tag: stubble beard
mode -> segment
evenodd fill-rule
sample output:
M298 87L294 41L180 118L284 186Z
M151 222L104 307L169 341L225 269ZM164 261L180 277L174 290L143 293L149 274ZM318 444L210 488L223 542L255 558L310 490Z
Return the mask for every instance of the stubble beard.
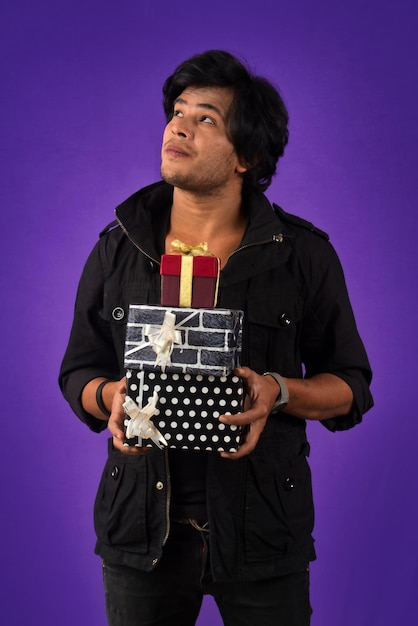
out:
M167 172L163 164L161 167L161 176L165 182L172 185L177 188L190 193L201 196L217 196L221 190L225 188L228 182L228 176L225 171L219 169L207 170L204 174L195 172L188 172L186 175L178 172Z

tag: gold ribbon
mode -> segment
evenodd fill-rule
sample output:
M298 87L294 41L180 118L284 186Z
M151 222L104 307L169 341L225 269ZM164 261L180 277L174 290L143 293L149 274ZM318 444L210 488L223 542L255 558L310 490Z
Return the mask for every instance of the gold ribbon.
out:
M177 239L174 239L171 244L171 248L172 252L183 255L190 256L213 256L208 250L208 246L207 242L202 242L192 245L188 245Z

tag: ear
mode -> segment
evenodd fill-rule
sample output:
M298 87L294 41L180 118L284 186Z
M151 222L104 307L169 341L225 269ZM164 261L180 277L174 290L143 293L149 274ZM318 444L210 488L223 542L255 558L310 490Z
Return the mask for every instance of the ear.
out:
M238 158L238 162L236 167L235 169L237 173L242 174L246 172L251 166L245 160L241 158Z

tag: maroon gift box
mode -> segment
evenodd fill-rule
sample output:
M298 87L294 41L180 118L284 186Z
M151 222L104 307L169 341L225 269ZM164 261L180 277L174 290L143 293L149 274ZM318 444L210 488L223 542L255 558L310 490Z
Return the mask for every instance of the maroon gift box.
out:
M211 308L216 305L217 291L220 267L220 262L218 258L213 256L193 256L174 254L164 254L161 258L161 304L164 306L175 306L199 308ZM192 263L192 284L188 286L191 293L191 301L182 301L183 295L181 295L181 279L189 281L183 265Z

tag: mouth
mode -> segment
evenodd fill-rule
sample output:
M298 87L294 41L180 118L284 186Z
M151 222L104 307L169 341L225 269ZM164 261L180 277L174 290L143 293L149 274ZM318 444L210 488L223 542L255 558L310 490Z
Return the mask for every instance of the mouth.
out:
M169 143L165 145L164 151L165 155L170 158L181 158L188 157L191 155L187 151L178 145L173 143Z

